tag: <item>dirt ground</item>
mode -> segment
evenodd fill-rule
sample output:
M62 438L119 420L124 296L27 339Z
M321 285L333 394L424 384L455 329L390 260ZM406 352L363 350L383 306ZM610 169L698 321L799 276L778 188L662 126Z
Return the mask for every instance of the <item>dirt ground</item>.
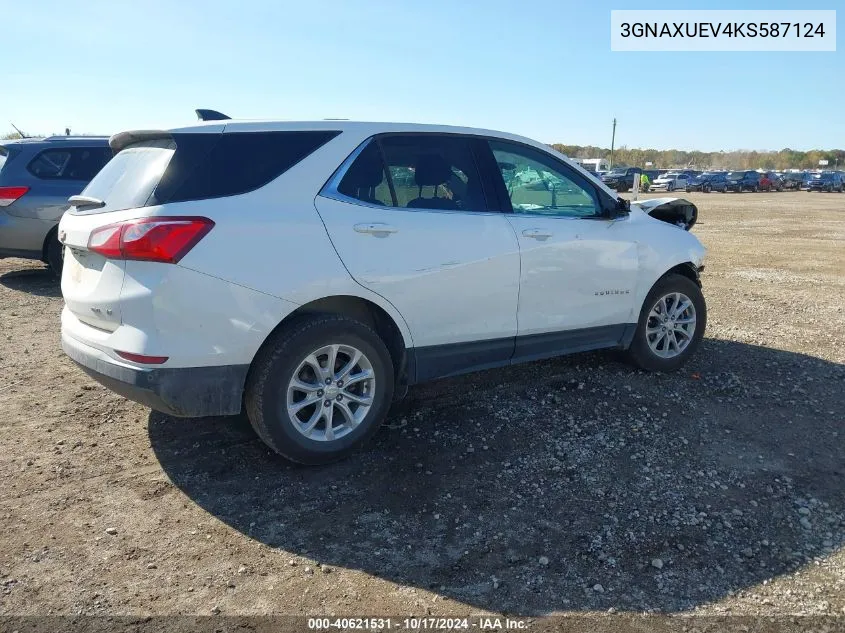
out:
M671 375L646 375L618 362L611 353L586 354L441 381L414 389L406 411L391 419L369 448L345 462L322 468L297 468L268 453L243 418L172 420L108 392L79 371L59 350L60 291L41 264L10 259L0 261L0 588L0 614L241 614L400 615L504 613L681 612L712 614L844 614L845 606L845 195L799 193L686 195L701 208L696 232L710 250L702 283L709 307L708 334L699 352L683 370Z

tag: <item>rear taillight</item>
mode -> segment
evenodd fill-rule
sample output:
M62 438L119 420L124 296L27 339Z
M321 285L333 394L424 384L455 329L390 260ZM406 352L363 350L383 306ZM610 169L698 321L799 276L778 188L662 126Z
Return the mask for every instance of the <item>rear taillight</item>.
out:
M25 186L0 186L0 207L5 207L10 205L29 191L29 187Z
M168 263L176 263L194 247L211 229L215 225L212 220L202 217L155 217L130 220L101 227L93 231L89 238L88 249L111 259L138 260Z

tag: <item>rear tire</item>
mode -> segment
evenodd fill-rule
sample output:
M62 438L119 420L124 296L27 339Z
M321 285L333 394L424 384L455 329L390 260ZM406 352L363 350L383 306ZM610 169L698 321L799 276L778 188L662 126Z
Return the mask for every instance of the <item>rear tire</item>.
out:
M63 258L64 252L63 245L59 242L57 232L53 232L48 239L46 247L46 260L49 268L56 277L60 279L63 266Z
M324 464L344 458L364 444L375 434L386 417L393 398L394 386L394 369L389 351L377 333L365 324L342 315L317 315L296 322L275 335L258 354L250 371L245 390L246 411L251 424L258 435L272 450L293 462L310 465ZM321 374L313 364L316 359Z
M706 327L706 304L700 287L687 277L677 274L669 274L658 280L647 296L642 307L634 338L631 345L625 354L628 361L639 368L648 371L673 371L682 366L695 351L700 343ZM678 315L674 315L674 309L685 305L687 301L691 304ZM692 327L687 321L693 318ZM675 342L673 350L672 338Z

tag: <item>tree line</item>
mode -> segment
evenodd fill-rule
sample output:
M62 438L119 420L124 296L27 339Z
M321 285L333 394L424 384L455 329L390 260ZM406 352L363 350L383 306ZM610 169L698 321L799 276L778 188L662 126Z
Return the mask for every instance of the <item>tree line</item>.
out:
M765 169L774 170L819 168L819 160L828 160L828 169L845 168L845 150L816 150L800 151L787 148L777 151L736 150L728 152L723 151L711 152L630 148L623 146L613 151L613 162L615 166L630 166L645 167L647 162L651 162L653 168L668 168L691 167L702 169ZM555 143L551 147L572 158L602 158L610 160L610 149L593 146L566 145Z

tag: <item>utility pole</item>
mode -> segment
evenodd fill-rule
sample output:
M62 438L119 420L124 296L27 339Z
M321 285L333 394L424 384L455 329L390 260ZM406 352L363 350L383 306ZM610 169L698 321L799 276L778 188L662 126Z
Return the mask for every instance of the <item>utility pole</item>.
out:
M611 147L610 166L611 170L613 166L614 149L615 143L615 134L616 126L617 122L614 116L612 124L612 138Z

